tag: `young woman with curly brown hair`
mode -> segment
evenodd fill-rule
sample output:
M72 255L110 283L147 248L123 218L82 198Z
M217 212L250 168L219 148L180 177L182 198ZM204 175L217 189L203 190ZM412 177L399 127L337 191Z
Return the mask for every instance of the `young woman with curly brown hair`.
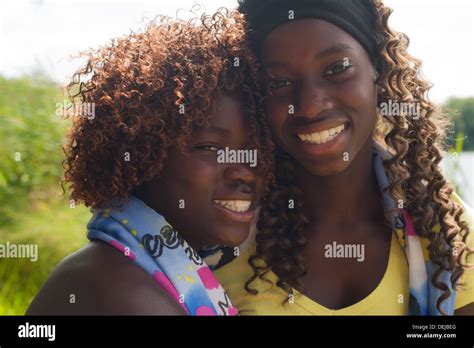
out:
M371 315L403 315L474 314L474 283L471 260L473 215L452 189L439 169L445 138L445 120L426 96L430 86L420 75L421 62L407 53L408 37L391 29L387 23L391 10L379 0L346 1L342 0L242 0L239 8L248 21L249 38L262 64L262 80L267 93L265 101L266 117L276 144L276 182L263 200L257 226L256 245L242 258L216 271L241 313L260 314ZM399 105L398 109L387 110L387 105Z
M70 184L72 199L93 208L94 215L88 225L89 244L67 258L56 268L31 304L26 314L151 314L232 315L238 313L208 267L218 267L236 254L235 248L245 241L270 172L272 148L269 132L256 116L260 111L261 97L258 93L255 60L251 50L245 45L242 15L222 10L213 15L188 22L163 18L159 23L150 24L145 31L115 40L89 55L87 66L76 74L69 88L73 102L95 103L95 118L74 116L65 151L65 181ZM241 151L242 157L250 151L253 156L219 160L219 153L224 150Z

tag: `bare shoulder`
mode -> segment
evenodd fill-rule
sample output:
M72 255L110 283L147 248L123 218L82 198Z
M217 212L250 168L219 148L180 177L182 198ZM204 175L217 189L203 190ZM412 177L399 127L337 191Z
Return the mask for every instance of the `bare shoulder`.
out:
M136 265L118 251L100 241L93 241L74 253L66 257L52 272L28 308L26 315L185 315L184 309L173 299L142 269Z

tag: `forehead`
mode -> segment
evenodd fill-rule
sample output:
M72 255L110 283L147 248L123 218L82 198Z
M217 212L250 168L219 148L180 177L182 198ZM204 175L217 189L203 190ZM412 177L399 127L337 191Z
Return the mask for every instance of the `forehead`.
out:
M231 95L224 95L216 98L213 103L213 109L208 120L211 127L224 129L235 133L240 130L244 129L248 126L248 122L242 111L242 101L239 97ZM198 127L198 130L202 130L207 127Z
M264 64L268 66L268 64L280 61L296 61L326 51L333 53L344 50L364 51L364 49L355 38L339 27L325 20L312 18L306 18L293 21L280 26L273 30L264 40L261 53Z

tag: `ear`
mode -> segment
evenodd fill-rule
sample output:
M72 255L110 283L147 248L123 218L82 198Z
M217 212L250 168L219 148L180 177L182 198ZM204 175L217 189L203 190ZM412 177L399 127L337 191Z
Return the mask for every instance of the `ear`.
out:
M379 74L375 66L372 63L371 67L372 67L371 71L372 69L372 77L374 82L378 79L379 75Z
M376 82L379 77L379 74L376 68L372 65L371 73L372 75L372 79L374 83L374 94L375 94L374 98L376 102L376 105L378 105L378 95L379 87Z

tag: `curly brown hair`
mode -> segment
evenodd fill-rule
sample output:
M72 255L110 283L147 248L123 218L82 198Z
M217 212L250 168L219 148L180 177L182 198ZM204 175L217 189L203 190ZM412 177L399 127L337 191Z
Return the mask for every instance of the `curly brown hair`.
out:
M431 86L420 74L421 61L406 53L409 41L405 34L392 30L387 23L392 10L384 5L381 0L372 0L377 13L375 32L378 45L378 54L376 66L378 74L377 85L379 103L391 101L402 102L419 101L421 108L420 119L393 116L385 117L378 115L374 138L388 147L393 157L383 162L391 184L388 191L396 201L403 200L405 209L412 215L418 235L429 240L429 257L438 267L431 280L444 293L437 301L438 310L443 314L441 303L448 298L451 292L446 284L438 280L442 269L451 272L451 282L454 289L459 289L462 284L458 282L466 269L473 267L468 262L468 256L474 252L466 243L469 232L466 222L460 220L464 209L450 198L453 190L438 168L446 145L446 137L449 124L444 116L426 96ZM302 214L303 198L301 189L295 182L295 161L282 151L277 149L275 183L263 198L257 227L256 254L250 257L249 261L254 273L245 285L246 290L254 295L259 292L250 286L257 278L270 282L265 276L270 271L277 273L279 278L277 285L288 293L293 293L290 284L297 284L306 271L302 252L308 242L304 230L309 220ZM297 203L294 209L288 209L288 202L291 197ZM391 212L386 212L387 224ZM439 232L435 232L435 226L440 226ZM452 253L455 247L459 253Z
M63 162L65 173L62 183L69 183L73 200L95 208L102 207L114 200L126 200L138 186L160 174L165 162L169 147L177 144L183 151L186 140L196 126L207 125L216 99L219 95L236 95L242 102L242 113L249 121L252 131L252 136L261 160L258 167L270 182L272 175L272 160L273 146L268 128L257 115L262 112L262 97L259 92L256 59L245 43L243 16L237 12L221 8L213 15L203 15L187 21L160 16L146 26L145 30L112 41L109 45L86 53L87 63L85 67L76 72L67 88L71 102L95 103L95 117L90 119L74 114L64 150L66 158Z

